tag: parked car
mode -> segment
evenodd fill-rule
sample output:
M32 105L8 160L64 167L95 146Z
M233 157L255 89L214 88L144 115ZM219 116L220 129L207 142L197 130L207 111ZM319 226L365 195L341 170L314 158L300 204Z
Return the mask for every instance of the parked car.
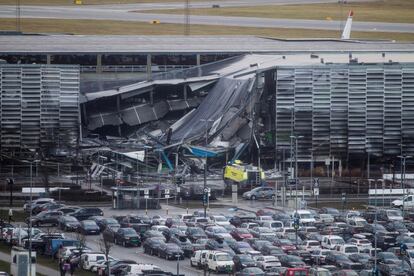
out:
M32 217L31 220L33 226L38 226L36 227L42 226L48 224L48 225L57 226L59 217L63 215L63 213L59 211L44 211L35 216ZM28 217L27 222L29 219Z
M234 270L237 271L239 271L247 267L256 267L256 261L249 255L244 254L240 254L233 257L234 266Z
M164 258L167 260L171 260L184 259L184 253L178 245L174 243L164 243L159 245L158 255L160 258Z
M86 220L91 217L94 216L102 216L104 215L103 211L99 208L89 207L85 208L83 208L79 209L72 213L70 213L68 214L78 219L79 221Z
M122 245L123 247L132 246L140 246L141 244L140 238L139 236L134 229L129 227L130 228L120 228L115 232L114 239L114 243Z
M58 219L58 225L59 229L66 231L77 231L80 225L80 223L75 217L62 215Z
M142 244L142 248L143 246L144 253L151 255L159 255L159 251L161 247L161 245L165 244L165 238L153 237L151 238L147 238Z
M251 200L262 199L274 199L275 195L274 190L272 187L257 187L253 189L244 193L243 193L242 197L245 199Z
M92 220L84 220L82 221L81 221L79 226L78 231L79 232L85 235L99 235L100 233L100 229L96 222Z

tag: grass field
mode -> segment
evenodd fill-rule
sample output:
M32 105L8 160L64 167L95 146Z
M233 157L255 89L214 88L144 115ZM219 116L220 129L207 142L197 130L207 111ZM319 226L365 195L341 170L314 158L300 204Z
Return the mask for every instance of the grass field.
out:
M87 34L106 35L104 34L133 35L182 35L184 32L184 25L178 24L153 24L142 22L130 22L102 20L71 20L49 19L22 19L21 24L22 32L31 33L35 32L40 33L45 32L56 33ZM191 25L190 34L193 35L249 35L264 36L284 38L340 38L340 31L312 30L303 29L261 28L237 27L225 26ZM414 41L414 34L410 33L352 32L352 38L371 39L389 39L401 41ZM0 19L0 29L5 30L15 30L16 25L14 19L3 19Z
M82 4L85 5L109 4L124 4L145 3L149 3L178 2L184 2L184 0L82 0ZM74 0L20 0L20 5L74 5ZM16 5L16 0L0 0L0 5ZM193 1L204 1L202 0L190 0Z
M410 0L383 0L382 1L340 4L336 3L326 4L283 5L283 6L274 5L262 6L240 7L210 8L191 9L191 15L198 15L233 16L249 17L272 18L299 19L328 20L337 20L346 19L349 10L354 10L354 20L358 21L414 23L414 1ZM144 12L151 13L183 14L185 10L153 10Z

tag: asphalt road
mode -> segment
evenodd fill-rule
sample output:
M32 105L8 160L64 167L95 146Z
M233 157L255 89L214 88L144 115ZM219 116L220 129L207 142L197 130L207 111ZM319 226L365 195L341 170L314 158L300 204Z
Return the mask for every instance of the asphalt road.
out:
M144 4L137 4L135 5L121 5L75 6L21 6L21 18L44 18L67 19L87 19L108 20L125 21L148 22L154 20L158 20L162 23L171 23L182 24L186 21L183 15L160 14L148 14L129 11L144 9ZM342 25L342 21L312 20L277 19L245 17L205 16L197 16L193 15L190 18L190 24L215 25L246 27L273 28L295 28L308 29L331 30L340 30ZM352 31L391 32L414 33L414 24L398 23L364 22L353 21ZM14 18L16 15L15 6L2 6L0 13L0 18ZM149 9L164 8L168 7L168 4L146 4ZM234 5L248 4L246 0L241 0L233 2ZM268 4L270 0L260 0L254 5L263 4ZM296 3L309 2L314 0L292 0ZM286 3L286 0L275 0L279 3ZM170 8L177 7L176 4L170 4ZM331 2L331 0L320 0L324 2ZM200 3L200 5L208 5L205 3ZM212 2L206 2L211 4Z

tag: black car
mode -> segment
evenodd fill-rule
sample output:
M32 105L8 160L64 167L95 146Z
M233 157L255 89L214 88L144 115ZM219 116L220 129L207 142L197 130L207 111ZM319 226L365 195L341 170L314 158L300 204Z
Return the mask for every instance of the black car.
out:
M306 264L311 265L313 263L313 259L310 252L305 250L294 250L293 252L292 250L292 255L295 255L300 257Z
M102 231L108 227L120 227L120 225L116 219L112 218L103 218L96 221L98 225L99 226L101 231Z
M233 257L234 267L236 271L239 271L245 268L250 267L256 267L256 263L250 255L242 254L241 255L237 255Z
M125 216L120 222L121 227L133 227L134 224L146 224L151 225L152 221L148 216L141 216L133 214L132 214Z
M98 225L97 225L95 221L91 220L83 220L82 222L81 220L78 230L78 232L83 234L86 235L98 235L100 234L100 230Z
M268 245L264 245L261 249L261 252L264 256L269 255L275 256L277 257L285 254L281 248L273 245L269 246Z
M388 231L393 232L398 232L400 234L409 232L409 231L404 223L400 221L391 221L385 226Z
M356 253L348 256L350 260L354 262L358 262L364 265L365 268L372 268L373 262L373 260L370 255L363 253Z
M251 245L251 247L255 250L260 251L263 246L269 246L273 245L273 243L267 240L262 240L256 239L256 241L255 239Z
M77 231L80 225L80 222L74 217L70 216L66 216L62 215L64 216L59 217L58 221L58 225L59 229L61 229L65 231Z
M80 221L85 220L93 216L102 216L104 215L103 211L99 208L91 207L86 207L88 208L83 208L79 209L72 213L69 213L69 215L73 216L79 220Z
M58 220L63 214L62 212L58 211L44 211L35 216L34 216L31 218L32 226L36 226L38 227L47 224L55 226L59 225L58 224ZM29 219L28 217L27 222Z
M165 242L166 240L164 236L161 232L154 230L148 230L144 232L142 236L141 234L141 240L144 241L149 238L154 238L154 237L163 239Z
M179 235L184 235L185 237L185 233L179 229L177 228L167 228L162 231L162 233L165 237L167 242L169 241L171 237Z
M230 223L236 227L239 227L242 223L253 222L256 220L256 216L251 214L245 213L240 213L235 215L230 219Z
M237 242L236 242L229 244L230 248L237 254L243 254L247 252L248 251L253 251L253 248L247 242L239 241Z
M187 257L191 257L194 248L191 242L187 239L185 235L176 235L172 237L171 237L169 241L169 243L174 243L178 245L184 253L185 256Z
M302 267L306 266L306 264L300 257L291 255L283 255L278 257L283 267L288 267L292 268L297 267Z
M244 268L244 269L237 273L236 272L236 276L252 276L250 275L259 276L265 276L266 274L260 268L256 267L247 267L249 268Z
M351 261L345 254L338 252L332 251L327 254L327 255L325 259L326 264L331 265L333 265L343 269L348 269L361 270L365 267L360 263Z
M199 239L203 239L207 238L207 236L202 228L198 227L188 227L186 231L186 234L189 239L193 242Z
M389 248L396 246L397 242L396 239L398 235L398 232L376 231L378 232L375 233L377 237L377 246L383 250L384 251L388 249Z
M165 244L161 244L158 251L158 255L160 258L164 258L167 260L171 260L184 259L184 253L178 245L174 243L163 243Z
M142 245L144 252L145 253L151 255L158 255L158 251L160 250L161 245L165 244L165 238L153 237L154 238L149 238L145 240L142 244Z
M130 246L140 246L141 244L140 238L139 236L133 228L119 228L114 237L114 242L115 244L119 244L125 247Z

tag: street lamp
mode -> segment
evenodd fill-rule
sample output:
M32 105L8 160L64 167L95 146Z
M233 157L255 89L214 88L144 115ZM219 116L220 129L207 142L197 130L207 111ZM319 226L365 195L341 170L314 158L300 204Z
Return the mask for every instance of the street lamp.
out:
M207 214L207 206L205 201L204 198L206 195L208 198L207 187L207 153L205 155L204 170L204 174L203 193L203 198L204 214L204 218L206 218ZM208 122L212 122L214 120L210 119L200 119L201 122L205 122L205 143L206 148L208 144ZM206 194L207 192L207 196Z
M22 161L25 163L29 163L30 165L30 193L29 204L30 208L29 215L29 227L28 232L29 250L29 275L31 276L32 274L32 236L31 238L32 232L32 211L33 191L32 193L33 187L33 163L36 163L36 166L39 161L38 159L37 161L37 153L36 151L34 160L30 161Z
M299 229L298 220L298 212L297 214L298 208L298 185L297 187L298 181L298 166L297 157L298 143L298 139L300 139L304 137L302 136L296 136L292 135L291 137L290 135L291 140L291 144L294 139L295 141L295 152L294 156L295 160L295 203L295 236L296 246L298 243L298 227ZM292 159L291 162L292 164Z
M405 182L404 184L406 169L406 159L412 158L412 156L402 155L398 156L397 157L401 159L401 187L403 190L403 196L402 211L402 215L404 219L405 206L404 208L404 200L406 192L405 191Z
M181 256L178 254L176 255L177 261L177 276L179 276L179 266L180 262L179 261Z

